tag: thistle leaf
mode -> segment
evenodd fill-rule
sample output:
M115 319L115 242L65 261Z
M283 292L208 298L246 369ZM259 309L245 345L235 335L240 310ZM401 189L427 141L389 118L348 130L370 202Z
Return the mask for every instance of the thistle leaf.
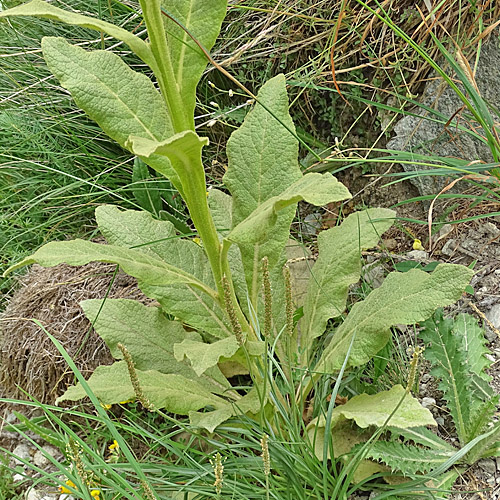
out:
M426 473L438 467L447 461L457 451L439 451L421 448L396 442L377 441L369 446L366 457L383 463L391 468L393 472L400 472L404 475L413 475L419 473Z
M488 365L482 358L487 351L484 345L484 338L482 330L472 323L469 318L447 319L443 317L443 311L439 310L433 317L422 324L421 338L426 344L425 356L432 364L431 374L439 380L439 387L450 411L462 446L475 437L480 414L489 411L482 405L486 400L493 396L493 392L481 376Z

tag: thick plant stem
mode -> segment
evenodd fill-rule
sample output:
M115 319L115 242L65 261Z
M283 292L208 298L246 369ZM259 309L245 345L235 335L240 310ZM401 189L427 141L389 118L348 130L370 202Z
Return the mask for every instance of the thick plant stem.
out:
M194 130L194 119L189 118L185 112L180 91L179 85L175 78L175 75L168 49L161 11L161 4L159 0L140 0L140 3L149 37L151 49L156 62L156 68L152 67L156 77L162 94L166 102L172 121L175 134L186 130Z

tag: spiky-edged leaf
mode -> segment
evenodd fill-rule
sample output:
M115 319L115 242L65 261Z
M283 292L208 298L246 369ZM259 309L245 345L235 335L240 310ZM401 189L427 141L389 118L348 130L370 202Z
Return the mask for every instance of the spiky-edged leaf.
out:
M427 449L395 442L387 442L379 440L368 447L368 451L366 457L383 463L391 468L393 472L400 472L404 475L410 475L428 472L438 467L447 461L456 451L439 451Z
M148 44L132 33L116 25L98 19L61 9L47 2L38 0L31 1L4 11L0 11L0 18L18 16L30 16L54 20L56 21L91 29L108 34L113 37L126 43L135 54L143 60L146 64L151 65L154 60Z
M318 236L318 244L319 256L312 268L306 296L304 303L304 316L301 321L301 344L305 347L309 346L313 339L324 333L328 319L338 316L344 312L349 286L357 282L361 272L361 251L376 245L382 235L392 224L395 212L388 209L369 209L364 211L356 212L347 217L341 225L322 232Z
M324 351L315 370L330 373L341 368L350 349L350 355L346 367L358 366L367 362L386 344L390 337L390 327L399 324L412 324L426 319L438 308L455 302L460 296L473 275L473 271L463 266L448 264L439 264L431 274L415 269L402 273L390 273L380 287L372 291L365 300L354 304L346 320L336 331L331 342ZM350 348L353 336L355 337Z
M433 317L422 324L421 338L426 344L424 355L432 364L431 374L439 380L439 387L442 392L453 419L460 442L462 446L475 437L471 432L479 422L479 413L488 412L483 406L484 401L493 396L493 392L481 376L488 363L484 363L481 359L486 351L484 343L482 330L472 325L470 319L462 318L455 320L443 317L443 311L439 310Z
M431 430L425 427L416 427L403 429L389 426L388 429L392 435L401 437L406 441L411 441L415 444L418 444L434 450L450 451L455 450L455 448L438 436Z
M210 393L205 387L194 381L177 374L166 374L153 370L146 371L136 370L140 386L147 399L157 408L164 408L170 412L187 415L191 411L196 411L207 406L216 407L223 407L227 405L226 401ZM103 404L114 404L135 398L135 392L129 377L129 372L125 361L121 361L109 366L98 366L87 382L93 392ZM80 383L69 388L62 396L57 399L56 403L63 401L78 401L87 395Z
M208 260L202 248L193 241L179 238L173 225L167 221L157 221L148 213L130 210L123 211L114 206L107 205L96 208L96 218L101 232L110 243L128 248L131 247L152 257L160 259L176 267L190 272L200 281L211 287L215 287ZM192 327L206 332L217 338L230 337L232 333L224 313L215 299L190 284L173 284L166 286L155 286L140 278L139 285L145 294L159 302L165 311L175 316Z
M136 368L140 370L156 370L163 373L174 373L195 381L212 392L223 392L229 387L229 383L216 367L206 371L203 377L185 363L179 362L174 353L174 345L189 339L193 342L201 341L201 337L195 332L186 332L180 322L167 320L158 307L148 307L134 300L122 299L84 300L80 305L98 333L104 340L116 359L122 359L122 351L116 347L118 343L124 344L132 356Z

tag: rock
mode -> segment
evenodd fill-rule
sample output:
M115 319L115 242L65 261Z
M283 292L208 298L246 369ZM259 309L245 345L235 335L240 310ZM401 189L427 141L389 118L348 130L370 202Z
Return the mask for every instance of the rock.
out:
M478 462L479 467L488 474L492 476L494 476L496 472L497 468L497 466L495 460L491 459L483 459Z
M418 261L422 261L428 259L428 254L426 251L420 250L413 250L409 252L408 251L407 257L414 260Z
M12 479L14 483L23 481L25 478L25 476L21 474L17 473L13 475Z
M315 236L319 230L322 226L322 217L320 213L315 212L305 216L301 225L301 229L302 233L306 235Z
M27 461L30 461L32 456L33 448L24 443L21 443L14 448L13 453L14 456ZM19 465L24 465L22 461L17 458L12 457L12 460L14 464Z
M373 267L369 265L363 267L362 274L363 278L368 285L373 289L380 287L383 282L386 273L384 267L381 265Z
M393 238L388 238L386 239L382 239L382 245L389 251L391 251L397 248L398 244L397 240Z
M487 318L495 327L495 328L500 329L500 304L495 304L490 310L485 313L485 314Z
M438 417L436 418L435 419L436 423L440 426L444 426L444 418L442 417Z
M428 373L424 373L421 378L421 380L423 383L427 383L431 380L432 376Z
M386 145L388 149L401 150L446 157L452 157L464 159L469 161L480 160L487 162L493 161L490 149L482 142L474 138L468 133L456 131L457 124L464 125L462 113L458 113L463 106L462 102L453 91L439 77L436 81L431 78L425 89L421 100L427 106L435 109L451 121L446 129L444 123L438 123L426 119L428 112L422 109L417 109L415 113L420 116L406 116L397 123L395 127L396 136ZM493 34L488 42L483 45L480 56L476 79L481 94L486 101L493 103L500 102L500 66L498 62L500 55L496 34ZM422 195L437 194L445 185L449 184L450 179L444 176L420 176L410 179ZM422 170L429 168L420 165L402 164L402 168L408 171ZM478 128L475 132L481 135L485 134Z
M442 249L441 248L441 253L446 256L452 256L456 250L458 246L457 240L453 239L449 239L444 245Z
M26 493L26 500L42 500L43 494L32 488Z
M432 408L436 406L436 401L434 398L430 397L424 397L421 403L424 408Z
M48 445L43 446L41 450L37 450L33 458L33 463L37 466L41 468L45 468L50 462L49 456L54 458L61 455L59 451L55 447Z

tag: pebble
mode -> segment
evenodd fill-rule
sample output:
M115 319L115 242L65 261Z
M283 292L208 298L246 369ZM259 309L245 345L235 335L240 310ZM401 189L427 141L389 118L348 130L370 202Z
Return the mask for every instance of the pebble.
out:
M41 450L37 450L33 458L33 462L37 467L43 468L50 464L50 460L48 456L55 458L61 454L55 447L48 445L43 446Z
M25 479L25 476L21 474L17 473L13 475L12 479L14 483L17 482L19 482Z
M426 373L422 375L421 380L423 383L427 383L431 380L432 376L428 373Z
M434 407L436 405L436 401L434 398L428 397L424 397L421 403L424 408Z
M420 250L413 250L409 252L408 251L407 257L414 260L419 261L425 260L428 258L428 254L426 251Z
M452 256L455 251L457 247L457 241L454 239L449 239L445 244L441 250L441 253L446 256Z
M478 462L478 464L481 469L486 472L492 476L496 473L497 467L495 460L491 459L484 459Z
M26 444L25 443L21 443L15 447L13 451L13 455L22 459L28 461L32 458L31 457L32 448ZM23 465L23 462L17 458L13 458L12 460L15 465Z
M485 313L485 314L488 319L496 328L500 328L500 304L495 304L490 310Z
M444 426L444 418L442 417L438 417L436 418L435 419L436 423L440 426Z

